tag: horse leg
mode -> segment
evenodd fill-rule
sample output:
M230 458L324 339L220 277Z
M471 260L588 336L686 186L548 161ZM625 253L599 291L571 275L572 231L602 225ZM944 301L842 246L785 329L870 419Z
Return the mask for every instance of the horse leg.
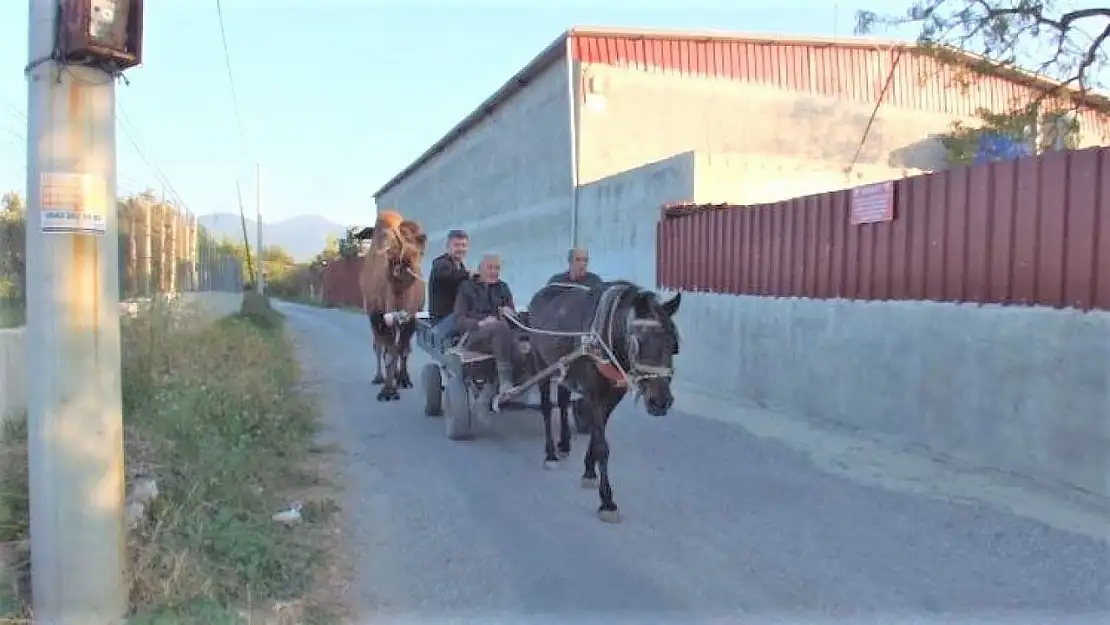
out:
M592 458L596 461L600 476L598 491L601 504L598 509L598 516L603 522L616 523L620 521L620 511L613 498L613 491L608 474L609 448L606 436L606 429L609 418L613 410L623 397L624 392L613 389L607 389L595 402L593 397L589 397L586 404L592 411L591 435L590 448Z
M409 389L413 388L413 384L408 369L408 358L411 352L411 340L416 328L415 318L403 324L400 330L399 347L400 353L399 368L397 374L397 384L400 388Z
M595 436L596 438L595 428L591 427L590 434L590 441L587 447L584 457L584 471L581 480L582 487L588 489L593 489L598 487L598 476L596 470L595 445Z
M570 391L562 385L557 385L557 402L560 415L559 432L559 441L557 453L560 459L568 457L571 451L571 439L573 438L570 427L569 407L570 401Z
M549 469L556 468L559 458L556 453L552 430L552 417L551 386L552 382L549 380L541 380L537 386L540 398L540 410L542 415L545 439L545 453L544 468Z

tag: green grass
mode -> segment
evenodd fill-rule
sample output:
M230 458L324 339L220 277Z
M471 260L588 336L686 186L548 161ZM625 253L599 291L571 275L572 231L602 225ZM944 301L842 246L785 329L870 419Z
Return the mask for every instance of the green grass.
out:
M18 327L24 325L26 320L24 303L20 301L0 300L0 328L5 328Z
M132 625L238 623L244 609L270 611L279 600L302 622L327 622L338 615L326 575L334 571L332 555L336 506L330 495L335 489L320 477L319 463L327 461L312 444L316 427L312 404L296 391L299 374L280 314L265 301L245 298L242 312L214 323L183 322L188 328L171 332L171 311L158 309L122 322L123 388L128 476L152 466L161 491L144 522L130 534ZM0 470L0 542L19 545L26 535L26 475L24 432L11 431L4 448L15 451ZM305 523L288 528L270 519L291 500L302 500Z

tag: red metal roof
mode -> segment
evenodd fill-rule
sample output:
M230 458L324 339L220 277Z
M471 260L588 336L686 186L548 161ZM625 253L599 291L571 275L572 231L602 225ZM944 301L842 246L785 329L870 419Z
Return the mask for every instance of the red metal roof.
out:
M963 91L954 85L957 69L925 54L905 54L921 48L909 42L863 38L834 38L732 33L709 31L675 31L578 26L564 32L511 79L406 168L393 177L374 194L375 199L413 173L558 60L569 56L583 62L648 69L667 69L693 75L712 76L872 103L877 101L889 81L883 101L886 105L972 116L980 108L997 110L1027 99L1031 88L1053 89L1057 84L1008 67ZM1101 110L1110 109L1110 97L1089 93L1082 95L1084 103ZM969 65L982 59L971 54L965 55ZM921 81L926 75L938 75L942 80ZM1105 119L1098 115L1097 125L1105 127Z

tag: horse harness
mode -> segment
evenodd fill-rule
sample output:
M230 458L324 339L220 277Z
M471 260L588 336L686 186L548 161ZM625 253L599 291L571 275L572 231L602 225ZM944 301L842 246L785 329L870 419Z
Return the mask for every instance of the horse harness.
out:
M514 317L509 318L514 325L531 334L577 338L579 343L577 348L534 376L518 388L527 388L552 374L557 383L563 381L571 364L582 357L591 358L600 374L618 388L631 388L639 390L641 382L648 379L669 378L673 375L673 368L641 363L638 358L641 334L661 326L660 321L652 319L637 319L633 310L628 311L626 345L629 366L626 370L621 364L613 348L615 327L617 318L616 311L623 294L634 287L623 284L609 286L602 294L589 329L584 332L553 331L529 327ZM555 282L548 285L590 291L588 286L566 282Z

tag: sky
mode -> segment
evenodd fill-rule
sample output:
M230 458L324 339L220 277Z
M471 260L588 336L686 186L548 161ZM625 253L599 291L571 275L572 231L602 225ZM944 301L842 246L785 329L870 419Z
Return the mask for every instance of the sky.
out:
M373 192L430 146L569 26L586 25L702 29L813 35L851 35L855 11L869 2L817 0L533 0L529 2L475 0L222 0L224 22L246 145L239 138L215 0L147 0L143 65L126 72L129 83L116 85L118 185L120 195L162 187L155 166L194 213L236 212L236 181L243 181L245 203L254 207L254 163L261 168L264 221L270 222L300 214L320 214L343 225L366 224L374 218ZM25 188L26 120L27 0L2 0L0 8L0 192ZM897 12L903 4L882 3Z

